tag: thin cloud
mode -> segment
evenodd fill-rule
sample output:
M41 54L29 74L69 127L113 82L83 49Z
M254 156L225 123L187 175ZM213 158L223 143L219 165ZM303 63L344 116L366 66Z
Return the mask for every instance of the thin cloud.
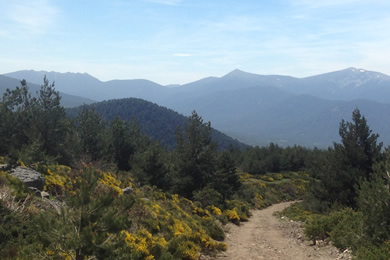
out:
M11 2L5 6L2 12L6 17L8 26L7 31L19 31L21 30L25 33L43 33L56 22L59 10L48 1L46 0L39 0L35 1L25 0L23 1Z
M177 5L182 1L180 0L145 0L146 2L150 2L164 5L168 5L173 6Z
M188 57L192 56L192 54L186 53L177 53L173 54L174 56L181 57Z

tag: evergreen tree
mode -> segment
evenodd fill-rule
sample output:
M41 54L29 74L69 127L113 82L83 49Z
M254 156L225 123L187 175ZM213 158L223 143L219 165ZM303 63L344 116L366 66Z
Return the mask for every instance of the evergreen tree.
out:
M110 125L111 139L111 148L114 160L119 170L131 170L130 162L131 156L135 153L135 148L131 141L130 130L126 122L122 120L117 116L112 120Z
M69 258L77 260L87 259L116 259L115 253L118 248L125 245L119 237L121 230L127 229L130 225L130 220L127 213L133 204L133 202L128 196L119 194L116 190L102 184L99 180L103 177L103 173L86 165L79 176L74 178L72 189L68 191L65 203L62 205L59 213L51 211L45 212L38 215L35 221L36 225L36 238L46 249L49 256L56 259Z
M166 153L163 149L159 143L153 143L145 147L143 152L138 152L135 156L134 160L135 164L133 168L139 182L143 185L147 185L155 186L161 189L168 190L171 184L168 173L169 173L168 167L165 162L168 161Z
M222 197L222 201L226 200L231 199L232 195L240 188L241 184L239 181L239 177L237 173L235 164L234 160L228 152L222 152L218 158L218 164L217 169L213 177L212 182L212 186Z
M175 152L176 162L176 180L175 191L184 196L191 198L194 191L203 189L213 179L216 168L217 144L211 141L211 126L210 122L204 123L202 119L194 110L185 125L184 133L176 130L177 144Z
M19 149L24 145L31 143L34 134L31 126L33 121L33 113L32 109L35 99L31 97L26 81L22 79L21 84L21 88L17 86L14 90L7 89L3 95L0 105L0 138L1 142L0 151L1 154L8 154Z
M34 124L39 134L39 138L42 143L43 149L48 155L55 156L60 156L63 152L63 145L65 141L67 128L69 127L69 121L66 116L64 108L60 104L61 97L58 91L55 90L54 81L51 85L45 75L44 79L44 83L37 94L38 94L34 108Z
M340 125L339 132L342 140L342 144L335 143L334 146L336 153L342 157L344 163L352 168L357 172L354 174L368 180L373 172L373 166L381 157L382 143L377 143L378 134L372 134L372 130L370 130L365 117L361 115L359 110L355 109L352 114L352 122L345 122L343 119Z
M367 124L366 118L362 117L359 110L355 109L352 114L352 122L346 122L342 120L339 131L342 141L341 143L334 143L334 148L329 150L327 162L323 167L317 177L321 180L312 184L312 194L318 199L323 202L327 202L330 204L337 202L350 207L356 208L357 189L362 181L371 179L374 164L381 160L381 153L382 143L377 143L378 134L372 134Z
M390 150L386 149L386 159L384 163L379 163L375 165L373 177L368 182L367 180L362 183L358 195L358 208L363 214L363 226L365 237L363 238L367 243L371 243L377 246L381 245L384 242L390 240L390 186Z
M82 153L86 155L90 156L90 160L95 161L101 159L106 151L107 141L106 125L102 117L98 115L95 111L93 107L84 106L76 119L76 125L80 140L81 144Z

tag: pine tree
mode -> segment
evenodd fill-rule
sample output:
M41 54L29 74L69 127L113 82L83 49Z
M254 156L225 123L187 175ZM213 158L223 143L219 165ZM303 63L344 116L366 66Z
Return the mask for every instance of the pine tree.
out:
M21 88L17 86L14 90L7 89L3 95L0 105L0 137L1 143L0 154L8 154L13 151L18 150L24 145L31 143L33 136L32 121L33 123L33 113L32 109L35 99L31 97L26 81L22 79L21 84Z
M364 239L366 243L371 243L378 246L384 242L390 240L390 186L390 150L386 148L386 160L382 163L376 164L374 168L374 174L370 180L367 180L362 183L358 192L358 208L363 214L363 229L365 235Z
M222 201L230 199L233 194L240 188L241 184L239 180L239 177L237 173L235 163L231 155L227 152L222 152L218 158L218 166L216 172L213 177L212 182L212 186L216 191L220 193L222 197Z
M104 153L107 148L107 140L106 125L103 118L95 112L94 108L92 107L83 106L83 107L76 119L76 125L81 144L82 154L89 155L91 160L94 161L98 160L103 157Z
M62 147L66 137L66 133L69 122L66 116L64 108L60 104L61 97L58 91L55 90L54 83L50 84L48 79L44 75L44 83L37 94L38 94L34 108L34 124L38 132L44 150L48 155L55 156L60 156L63 151Z
M185 125L184 132L176 131L177 143L175 152L176 162L176 180L175 191L184 196L191 198L194 191L203 189L212 179L215 173L216 168L217 144L211 141L211 126L210 122L204 123L202 119L194 110Z
M36 239L42 244L46 251L45 254L49 257L56 259L68 258L78 260L87 259L115 259L115 251L122 246L125 246L120 237L120 231L127 229L130 225L130 220L127 213L133 204L133 200L127 196L119 194L116 190L104 185L99 181L102 177L104 173L89 166L85 166L81 173L72 180L72 189L68 191L65 202L61 207L60 213L49 211L39 214L35 221L36 225Z
M320 182L313 183L311 190L313 195L321 201L331 204L336 202L351 207L356 208L357 191L361 182L365 180L370 180L373 173L373 167L375 163L381 161L382 157L381 151L382 143L377 143L378 134L372 134L365 118L361 116L360 111L356 108L352 114L352 122L341 121L339 131L342 141L341 143L334 143L334 147L329 149L327 162L323 167L317 177L320 179Z

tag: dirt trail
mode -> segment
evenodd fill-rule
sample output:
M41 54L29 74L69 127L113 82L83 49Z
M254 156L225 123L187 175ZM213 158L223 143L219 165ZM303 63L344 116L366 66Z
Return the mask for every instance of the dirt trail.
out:
M269 207L265 209L253 211L252 216L247 223L243 223L239 226L231 225L227 233L226 242L228 245L228 250L217 256L215 259L238 260L253 260L257 259L276 260L303 260L307 259L314 260L319 260L342 259L334 248L324 247L310 246L308 242L302 242L292 235L298 229L297 225L287 220L281 220L272 215L275 211L280 211L289 206L293 202L284 202Z

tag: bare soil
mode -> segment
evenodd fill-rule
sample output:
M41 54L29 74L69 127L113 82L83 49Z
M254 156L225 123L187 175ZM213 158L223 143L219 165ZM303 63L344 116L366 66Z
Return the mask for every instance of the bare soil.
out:
M248 222L243 223L239 226L231 224L227 225L227 236L225 241L228 245L228 250L220 254L212 259L239 260L253 260L257 259L274 260L304 260L309 259L311 260L350 259L349 252L340 253L335 247L322 243L315 245L304 239L302 224L298 222L291 221L286 218L281 219L273 215L275 212L280 211L289 206L293 202L283 202L261 210L256 210L252 212L252 216Z

